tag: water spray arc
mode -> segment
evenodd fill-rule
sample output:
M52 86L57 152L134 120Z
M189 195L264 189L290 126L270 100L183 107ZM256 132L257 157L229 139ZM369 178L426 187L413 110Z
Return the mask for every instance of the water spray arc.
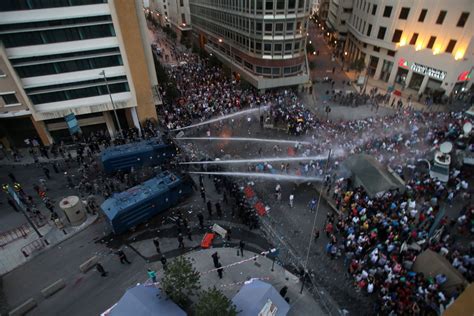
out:
M297 144L310 145L311 143L312 142L302 141L283 140L275 139L252 138L238 137L179 137L173 139L178 140L192 140L215 141L234 141L257 142L276 143L285 144Z
M318 177L311 177L292 175L275 174L265 173L238 172L189 172L189 174L215 175L228 176L242 177L259 178L274 180L285 181L292 181L311 182L315 181L320 182L324 179Z
M173 129L170 131L179 131L196 127L213 123L220 121L248 114L252 114L252 113L260 111L260 108L254 108L252 109L244 110L219 117L202 122L183 127L181 128ZM271 107L268 105L263 107L262 106L262 110L266 110Z
M318 156L298 157L280 157L268 158L270 157L265 158L245 159L221 160L202 161L198 161L180 162L179 164L184 165L188 165L199 164L197 165L206 164L240 164L249 163L270 162L289 161L287 162L296 161L300 161L323 160L327 159L327 156L319 155Z

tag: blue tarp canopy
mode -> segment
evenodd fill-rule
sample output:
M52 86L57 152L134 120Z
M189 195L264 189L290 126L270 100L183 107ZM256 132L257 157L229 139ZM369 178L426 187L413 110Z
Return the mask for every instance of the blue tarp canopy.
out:
M147 316L151 315L174 316L184 316L188 315L184 311L168 298L157 288L153 286L138 285L128 290L117 303L110 312L109 315L114 316Z
M284 300L271 284L258 280L252 280L244 285L234 297L232 300L236 306L238 311L240 311L239 316L252 316L259 315L260 312L267 311L269 315L282 316L286 316L290 308L289 304ZM269 311L274 311L274 314L273 314Z

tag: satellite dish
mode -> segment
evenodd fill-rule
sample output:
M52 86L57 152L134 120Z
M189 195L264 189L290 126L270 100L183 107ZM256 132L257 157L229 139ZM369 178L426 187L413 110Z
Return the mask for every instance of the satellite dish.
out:
M472 123L468 122L464 124L463 127L464 134L467 136L471 132L473 125L472 127Z
M451 152L453 148L453 144L450 142L445 142L440 145L440 150L443 154L447 154Z

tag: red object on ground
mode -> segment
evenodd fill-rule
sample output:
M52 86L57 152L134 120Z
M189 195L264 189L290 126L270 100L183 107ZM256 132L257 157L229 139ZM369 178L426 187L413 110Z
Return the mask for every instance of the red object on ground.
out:
M258 201L254 206L255 210L257 211L258 215L263 216L266 214L265 206L262 202Z
M295 154L295 150L294 147L288 147L287 152L289 156L295 156L296 152Z
M250 186L246 186L248 187L245 187L244 192L247 199L253 198L255 196L255 192L253 190Z
M211 247L213 240L215 237L215 233L206 233L203 238L201 242L201 246L203 249L207 249Z
M399 90L394 90L393 94L397 96L401 96L401 91Z

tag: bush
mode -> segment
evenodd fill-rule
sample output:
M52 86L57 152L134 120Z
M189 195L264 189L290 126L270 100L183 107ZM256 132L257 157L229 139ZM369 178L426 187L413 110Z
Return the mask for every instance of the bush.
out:
M188 308L190 301L189 297L195 294L200 288L199 274L192 265L190 259L183 257L178 257L169 264L162 280L162 288L169 298L175 302L175 303L183 308Z
M224 295L218 290L214 286L214 288L203 291L200 295L200 299L195 308L196 316L206 316L210 315L229 316L236 316L238 312L237 311L235 305Z

